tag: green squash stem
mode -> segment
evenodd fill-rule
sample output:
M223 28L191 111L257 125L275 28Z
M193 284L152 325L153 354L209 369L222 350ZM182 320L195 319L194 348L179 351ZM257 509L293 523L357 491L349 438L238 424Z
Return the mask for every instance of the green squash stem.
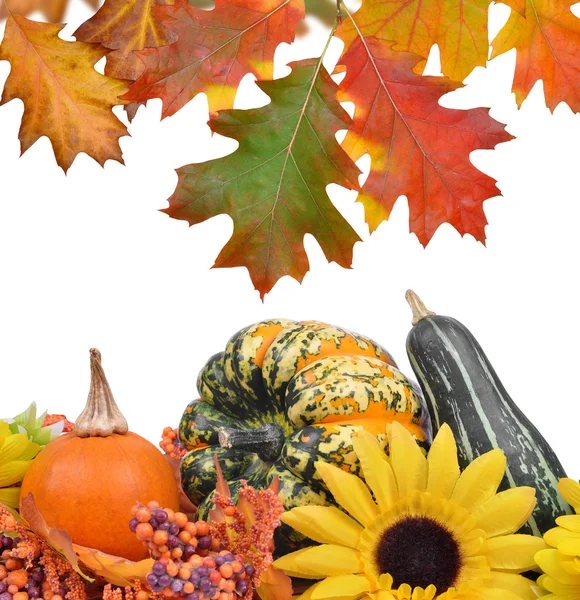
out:
M240 430L233 428L228 428L224 427L219 429L219 442L222 448L231 448L246 452L256 453L263 461L271 463L278 459L282 451L285 441L285 435L283 429L278 425L273 423L269 423L257 429L251 430Z

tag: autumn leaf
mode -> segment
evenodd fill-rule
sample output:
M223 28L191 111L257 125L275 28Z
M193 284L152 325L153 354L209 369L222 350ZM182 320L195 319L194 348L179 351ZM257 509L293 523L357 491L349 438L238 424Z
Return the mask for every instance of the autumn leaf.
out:
M502 125L491 118L487 109L481 108L462 110L444 108L439 103L440 97L461 85L446 78L419 76L412 71L420 59L415 54L394 51L390 44L375 38L359 37L339 61L347 70L341 86L340 100L355 102L354 128L346 135L343 146L354 161L369 152L372 161L370 174L358 199L365 206L365 217L372 231L388 217L398 197L405 194L408 198L411 230L423 245L427 244L441 224L450 223L463 235L468 233L484 242L486 220L482 206L484 200L499 193L494 181L473 166L469 158L473 150L492 147L511 138Z
M174 41L176 36L162 25L155 15L153 8L159 4L166 4L159 0L133 0L129 3L125 0L105 0L104 4L96 14L77 29L74 34L77 40L89 43L98 43L113 51L107 55L105 73L114 78L135 81L146 67L134 52L148 48L155 48L169 44Z
M169 29L177 35L177 40L168 46L143 50L137 54L145 62L145 69L142 75L132 86L124 98L133 102L143 102L153 98L161 98L163 103L162 118L173 115L200 92L206 92L211 113L232 107L239 81L248 73L267 79L272 77L274 52L280 43L293 41L297 22L304 17L304 5L302 0L216 0L214 10L208 11L190 6L183 0L177 0L174 6L159 6L154 9L155 16Z
M488 34L488 14L489 0L365 0L352 19L346 19L341 28L341 36L347 48L359 37L359 33L367 37L374 37L380 40L395 43L394 49L412 52L424 58L415 65L415 73L422 73L431 48L435 44L439 46L442 73L454 81L462 81L477 66L485 66L489 51Z
M23 522L27 527L51 546L55 551L64 556L75 571L88 581L93 581L79 567L77 554L74 552L72 539L66 530L48 526L41 514L36 506L33 495L29 493L27 496L21 499L20 507L20 511Z
M73 544L73 548L77 556L84 566L98 576L104 578L107 582L117 586L124 587L132 586L135 581L139 579L145 586L147 574L151 572L152 567L155 561L151 558L136 562L117 556L106 554L96 549L83 546L77 544Z
M61 22L67 9L69 4L69 0L3 0L0 4L0 19L6 18L8 15L7 7L14 14L25 16L36 11L40 11L50 22L55 23ZM94 9L98 8L99 0L84 0L90 7Z
M317 239L328 259L344 266L351 266L353 244L360 239L329 199L325 189L328 184L335 183L350 189L358 189L358 169L335 140L336 131L350 127L350 119L336 99L336 85L322 66L322 59L310 59L291 64L292 74L279 80L258 82L259 87L271 98L271 103L259 109L223 111L209 123L214 132L239 141L239 149L229 156L204 163L189 165L178 170L178 185L165 212L171 216L195 224L219 214L228 213L234 221L234 233L216 260L215 267L247 266L254 284L263 297L282 276L289 275L300 281L308 269L308 262L303 243L304 234L310 233Z
M31 21L18 15L13 15L7 20L4 39L0 48L0 60L8 60L11 64L11 70L6 82L0 105L15 99L21 99L24 103L24 113L19 135L23 153L41 137L46 135L52 143L57 162L67 172L78 153L84 152L103 165L106 160L111 159L123 162L118 141L121 136L127 135L126 127L112 114L112 106L124 103L117 97L125 92L127 88L124 82L99 74L93 67L108 52L102 46L77 42L68 42L57 37L63 26Z
M574 112L580 112L580 18L576 17L570 9L577 2L574 0L526 0L525 17L513 10L506 25L502 28L492 43L493 51L491 57L495 57L516 47L517 52L516 65L513 87L518 105L522 103L538 80L543 80L544 92L547 107L553 111L560 102L566 102Z

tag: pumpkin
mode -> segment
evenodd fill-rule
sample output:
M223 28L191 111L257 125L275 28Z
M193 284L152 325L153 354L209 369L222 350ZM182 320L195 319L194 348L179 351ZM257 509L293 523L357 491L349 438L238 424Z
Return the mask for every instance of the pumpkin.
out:
M178 510L179 503L177 486L170 466L160 451L152 444L137 434L129 432L127 422L117 407L101 365L101 354L93 348L90 352L91 384L86 407L77 420L73 432L61 436L39 453L27 473L22 484L21 499L32 493L37 507L49 526L65 529L76 544L98 549L103 552L135 561L146 558L149 552L130 530L131 509L136 502L158 501L162 506Z
M198 377L199 398L190 403L182 417L179 430L180 441L190 451L182 458L181 475L183 488L192 501L199 506L199 514L205 518L212 506L212 493L216 486L215 454L233 493L239 488L242 478L255 487L267 486L278 476L281 496L287 509L308 503L327 504L333 500L313 465L320 459L331 462L350 472L360 475L360 467L351 443L351 433L362 426L372 433L386 446L386 428L394 420L399 421L413 433L418 443L427 446L431 436L430 421L420 390L405 378L388 352L369 338L324 323L271 320L258 323L242 330L230 339L225 350L210 358Z

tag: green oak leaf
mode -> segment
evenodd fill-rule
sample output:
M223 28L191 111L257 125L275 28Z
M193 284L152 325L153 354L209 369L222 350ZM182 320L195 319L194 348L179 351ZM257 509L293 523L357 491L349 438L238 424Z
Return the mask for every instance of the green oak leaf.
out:
M292 72L286 77L272 81L261 81L257 84L272 100L267 106L250 110L225 110L209 122L214 132L239 141L239 149L226 157L177 169L179 183L164 212L175 218L185 220L193 225L225 212L234 220L234 233L216 260L215 267L247 267L254 285L263 297L282 276L289 275L300 281L308 269L308 261L303 242L305 234L310 233L317 239L328 260L349 268L352 261L352 247L359 237L329 199L325 187L332 183L358 190L358 168L336 141L336 132L350 127L352 121L336 99L337 87L318 58L291 63Z

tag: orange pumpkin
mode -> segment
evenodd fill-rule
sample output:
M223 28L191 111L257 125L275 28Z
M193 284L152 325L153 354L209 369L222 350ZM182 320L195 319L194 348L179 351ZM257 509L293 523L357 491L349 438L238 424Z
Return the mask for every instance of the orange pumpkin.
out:
M147 550L130 530L131 508L136 502L158 501L162 506L178 510L179 506L178 490L171 468L160 451L152 444L137 434L129 432L127 422L116 405L101 365L100 352L91 349L91 386L86 407L77 420L74 432L63 435L44 449L34 460L23 481L21 499L32 493L37 507L49 526L66 529L75 543L97 549L103 552L136 561L148 556Z

